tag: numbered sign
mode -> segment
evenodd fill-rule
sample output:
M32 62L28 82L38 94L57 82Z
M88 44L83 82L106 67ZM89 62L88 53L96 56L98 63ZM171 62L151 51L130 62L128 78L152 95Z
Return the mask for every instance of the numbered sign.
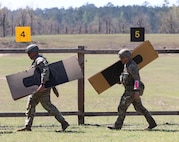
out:
M24 27L16 27L16 42L31 42L31 28L28 26Z
M131 41L134 42L143 42L145 39L144 40L145 36L144 38L145 33L145 29L142 27L133 27L135 28L131 28L130 35L131 33Z

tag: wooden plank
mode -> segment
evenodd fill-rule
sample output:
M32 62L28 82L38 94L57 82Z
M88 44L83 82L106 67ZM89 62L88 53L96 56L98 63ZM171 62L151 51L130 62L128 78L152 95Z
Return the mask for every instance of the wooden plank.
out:
M118 114L118 112L87 112L81 113L77 111L73 111L69 112L62 112L61 111L62 115L71 116L79 115L88 117L103 116L117 116ZM25 117L25 113L19 112L2 112L4 113L0 113L0 117ZM149 112L153 115L179 115L179 111L151 111ZM52 116L52 115L46 112L37 112L36 115L37 116L41 117L44 116ZM130 116L134 116L143 115L136 112L134 112L130 111L132 112L127 112L126 115Z
M45 48L41 48L40 51L40 53L76 53L91 54L117 54L119 50L86 50L73 48L69 49L68 47L68 49L62 48L64 49L60 48L51 48L49 49ZM0 53L7 54L12 54L23 53L24 55L24 49L20 48L0 48ZM156 53L157 52L160 54L166 54L170 53L172 54L179 53L179 49L156 49Z
M84 61L85 57L84 54L80 53L78 53L78 57L80 65L82 70L83 78L79 79L78 80L78 112L80 112L80 114L78 116L78 123L79 125L84 124L84 116L82 114L84 113L85 109L85 77L84 79L85 73L85 68ZM79 48L84 49L84 47L80 46L82 47L77 47Z

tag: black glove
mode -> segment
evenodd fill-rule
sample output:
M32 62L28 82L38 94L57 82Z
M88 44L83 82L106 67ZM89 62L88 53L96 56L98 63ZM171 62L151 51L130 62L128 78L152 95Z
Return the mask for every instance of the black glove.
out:
M58 97L59 97L59 93L56 87L52 87L54 94Z

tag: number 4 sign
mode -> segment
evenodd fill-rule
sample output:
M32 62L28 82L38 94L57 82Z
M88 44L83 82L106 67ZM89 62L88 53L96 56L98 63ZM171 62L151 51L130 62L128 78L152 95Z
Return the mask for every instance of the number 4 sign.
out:
M16 27L16 42L31 42L31 28L28 26L24 26L26 27Z

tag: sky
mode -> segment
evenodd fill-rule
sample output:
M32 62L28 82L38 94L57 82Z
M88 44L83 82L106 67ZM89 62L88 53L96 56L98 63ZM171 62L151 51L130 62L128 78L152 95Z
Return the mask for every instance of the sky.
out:
M118 6L137 5L142 5L145 1L149 2L149 5L152 6L162 6L162 5L164 2L164 0L0 0L0 6L2 7L6 7L9 9L14 10L20 8L26 8L27 6L34 9L38 8L42 9L49 8L57 7L60 8L64 8L66 9L70 7L76 8L86 4L89 3L89 4L93 4L98 7L100 7L104 6L109 2L111 2L114 6ZM179 2L177 3L178 0L168 0L170 5L170 6L174 4L177 5L179 4Z

